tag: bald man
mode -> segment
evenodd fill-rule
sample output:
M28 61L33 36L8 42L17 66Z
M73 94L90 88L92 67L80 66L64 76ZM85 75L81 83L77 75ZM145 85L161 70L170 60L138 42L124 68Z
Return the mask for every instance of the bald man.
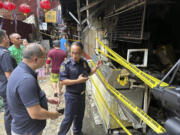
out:
M13 57L14 57L18 65L22 59L22 53L24 46L23 48L22 41L21 37L18 33L14 33L10 35L10 39L13 44L12 46L8 48L8 49Z
M41 45L34 43L30 44L28 44L28 46L24 48L23 53L23 59L17 67L12 73L8 81L7 88L7 99L9 107L12 117L11 129L12 135L41 135L44 128L45 128L46 124L46 119L55 119L59 117L60 115L57 111L49 112L47 106L47 102L51 103L52 104L59 104L58 98L49 98L47 99L45 94L41 89L38 83L37 79L37 75L35 72L36 69L40 68L45 64L46 52L44 48Z

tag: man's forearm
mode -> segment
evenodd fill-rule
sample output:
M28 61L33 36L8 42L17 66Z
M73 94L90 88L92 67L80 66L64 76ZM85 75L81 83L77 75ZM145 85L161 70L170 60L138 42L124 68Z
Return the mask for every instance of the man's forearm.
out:
M53 119L53 118L55 114L55 112L50 112L43 108L42 108L34 115L34 119L42 120L49 119Z
M46 71L49 72L49 64L46 64Z
M81 81L80 83L78 79L76 80L67 79L60 82L64 85L72 85L81 83Z
M43 108L39 105L34 105L36 106L28 107L27 109L28 113L32 119L44 120L47 119L53 119L55 115L56 112L50 112L47 110Z
M51 58L49 56L46 61L46 72L49 72L49 67L51 62Z
M97 67L93 67L92 69L91 67L91 71L90 75L92 75L96 72L98 68Z

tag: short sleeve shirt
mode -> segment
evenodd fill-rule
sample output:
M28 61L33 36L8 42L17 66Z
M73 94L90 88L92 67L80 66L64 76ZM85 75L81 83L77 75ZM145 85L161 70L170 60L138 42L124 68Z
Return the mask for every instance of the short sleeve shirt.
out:
M59 69L61 64L64 60L66 56L66 54L63 50L59 49L53 49L49 51L48 56L50 59L51 57L52 67L51 72L54 73L59 74Z
M7 51L9 50L3 47L0 47L0 96L5 97L6 91L7 79L5 75L5 72L12 72L13 70L17 65L15 59L11 56L9 51Z
M78 78L80 74L87 74L89 75L91 71L91 70L86 60L83 58L80 59L79 63L73 62L75 61L71 58L69 58L69 59L63 62L60 68L60 80L67 80L65 79L76 80ZM86 89L86 84L84 83L79 83L81 84L67 85L66 87L66 91L71 93L75 93L79 94Z
M37 80L37 76L35 72L28 67L25 63L21 62L13 72L10 77L8 81L7 88L7 99L11 115L13 119L12 122L11 127L14 132L18 134L36 134L43 130L45 128L46 122L45 120L41 120L31 119L26 109L28 107L29 107L33 106L39 103L42 108L47 109L47 100L45 94L41 89L38 84Z
M60 48L64 51L66 52L65 43L66 45L67 41L65 38L61 38L60 41Z
M14 57L18 65L22 59L22 55L23 49L24 48L21 44L20 47L21 48L16 48L13 44L12 46L8 48L8 49L13 57Z

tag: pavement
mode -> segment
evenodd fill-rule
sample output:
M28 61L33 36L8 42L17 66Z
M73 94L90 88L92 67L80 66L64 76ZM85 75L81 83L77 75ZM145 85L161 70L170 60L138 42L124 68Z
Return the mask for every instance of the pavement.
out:
M102 125L95 125L94 121L92 116L91 107L88 101L88 97L86 95L86 107L85 116L83 122L83 127L82 132L83 130L84 135L105 135L104 128ZM57 135L62 119L63 121L64 115L63 115L58 118L59 119L53 120L47 120L47 125L43 131L43 135ZM47 97L53 97L53 93L54 93L49 80L49 75L47 75L47 76L39 78L39 82L40 86L45 92ZM4 121L3 116L4 118L4 113L2 110L0 113L0 135L6 135L4 127ZM61 108L65 107L64 99L64 95L61 96L61 101L62 101L59 107L57 108ZM51 112L52 109L52 111L56 109L56 106L54 105L48 104L48 107ZM68 135L73 135L72 128L71 128L67 134ZM63 88L63 93L65 90L65 88Z

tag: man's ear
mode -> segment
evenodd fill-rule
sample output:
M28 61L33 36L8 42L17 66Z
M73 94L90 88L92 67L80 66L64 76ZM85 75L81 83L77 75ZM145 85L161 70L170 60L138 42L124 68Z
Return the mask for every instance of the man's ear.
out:
M81 55L85 54L84 53L83 49L82 51L81 49Z
M3 36L2 41L5 41L6 37L4 37Z
M38 59L38 57L35 57L33 58L35 63L37 63Z
M14 44L14 38L12 38L11 37L10 42Z

